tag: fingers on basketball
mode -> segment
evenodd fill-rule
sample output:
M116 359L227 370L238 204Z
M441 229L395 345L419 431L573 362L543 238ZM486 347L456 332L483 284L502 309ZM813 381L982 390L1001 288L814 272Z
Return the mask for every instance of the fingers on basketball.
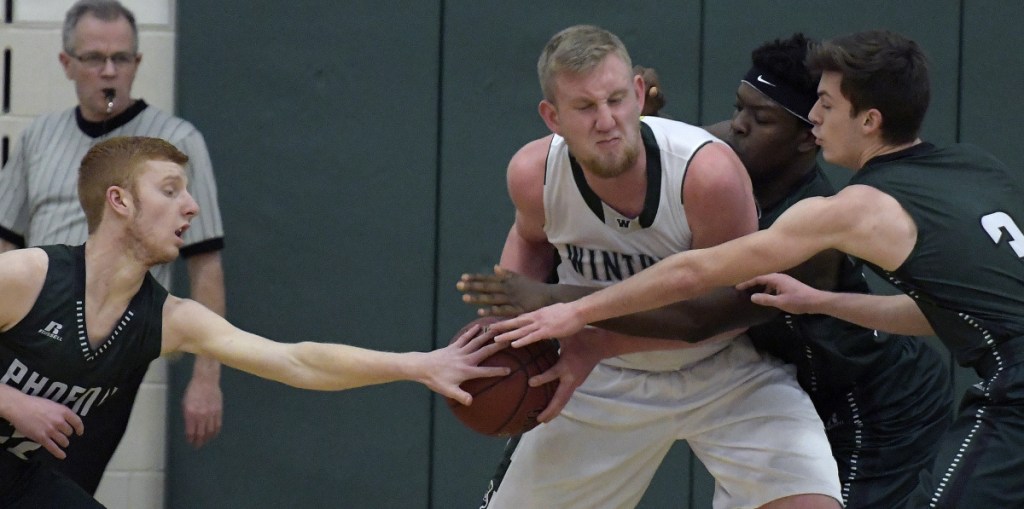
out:
M466 406L448 397L448 404L456 418L471 430L490 436L510 436L525 433L539 424L537 418L550 402L557 387L557 380L535 387L529 385L529 379L551 368L558 360L558 346L553 340L544 340L519 348L506 348L496 352L482 361L480 366L497 366L508 367L511 371L508 376L474 379L463 382L459 387L473 396L473 404ZM463 332L476 323L486 327L502 319L498 317L488 316L475 319L453 337L458 338Z

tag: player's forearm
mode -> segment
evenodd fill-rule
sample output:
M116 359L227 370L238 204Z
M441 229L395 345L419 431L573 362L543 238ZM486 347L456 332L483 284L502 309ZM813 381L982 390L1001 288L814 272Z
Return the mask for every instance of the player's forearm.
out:
M826 314L867 328L896 334L913 335L933 335L934 331L918 307L909 296L901 295L888 296L852 293L820 292L817 299L812 303L811 311L820 314Z
M376 351L340 344L327 344L306 342L292 345L295 364L279 381L296 387L317 390L340 390L405 380L422 381L426 375L421 352L396 353Z
M419 380L425 372L423 354L382 352L341 344L305 342L297 343L281 343L239 329L211 311L191 300L169 297L164 312L163 354L181 351L211 358L233 368L264 378L301 388L317 390L336 390L401 380Z
M717 288L701 296L652 310L605 320L592 324L601 328L628 335L679 340L693 343L707 339L719 334L745 328L765 322L778 315L778 309L752 304L746 293L729 288ZM547 305L558 302L570 302L596 292L597 288L566 285L547 285L544 293Z
M778 315L778 310L753 304L746 295L731 288L719 288L699 297L675 303L657 309L597 322L595 325L622 333L650 337L680 340L692 343L696 343L726 332L736 333L736 329L742 329L765 322Z
M603 289L576 301L572 306L585 323L593 324L604 320L651 310L676 302L696 297L710 290L709 286L697 276L699 272L692 267L687 256L692 252L684 252L669 257L619 283Z
M347 345L306 342L292 344L278 343L253 335L239 331L255 341L243 338L224 338L229 342L236 342L245 348L232 348L229 354L219 348L206 352L193 352L198 354L206 353L221 360L227 366L264 378L302 389L333 391L403 380L419 380L422 375L423 367L416 361L415 353L395 353L375 351Z

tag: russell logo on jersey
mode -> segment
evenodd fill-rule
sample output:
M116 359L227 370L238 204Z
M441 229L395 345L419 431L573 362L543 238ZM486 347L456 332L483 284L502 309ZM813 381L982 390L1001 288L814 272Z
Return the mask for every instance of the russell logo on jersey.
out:
M38 330L38 333L48 337L57 341L64 341L61 335L61 331L64 326L53 321L49 321L51 322L43 329Z

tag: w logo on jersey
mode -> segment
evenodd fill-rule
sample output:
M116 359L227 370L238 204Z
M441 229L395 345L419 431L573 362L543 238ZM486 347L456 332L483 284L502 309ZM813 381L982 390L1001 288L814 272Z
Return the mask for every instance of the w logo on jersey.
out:
M40 329L38 333L48 337L57 341L62 341L61 332L63 326L57 322L51 321L44 329Z
M644 230L639 220L621 217L617 217L615 218L609 218L605 220L605 224L617 229L617 231L623 233Z

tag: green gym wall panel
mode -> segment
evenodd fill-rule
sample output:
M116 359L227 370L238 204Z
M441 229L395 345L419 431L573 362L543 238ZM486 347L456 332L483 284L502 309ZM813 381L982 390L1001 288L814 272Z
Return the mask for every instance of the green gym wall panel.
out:
M435 2L370 1L214 2L178 0L178 102L181 115L195 123L207 138L217 175L228 248L224 251L229 318L245 329L279 340L340 342L392 351L427 350L433 345L436 190L437 102L439 4ZM408 383L336 393L301 391L225 368L223 379L225 415L221 436L197 452L184 442L179 405L188 370L175 366L170 398L167 507L187 508L206 507L426 507L428 498L430 396L424 387Z
M1024 102L1020 98L1024 84L1024 54L1020 51L1024 44L1024 32L1020 28L1020 23L1024 18L1024 2L1006 0L993 2L971 1L964 3L963 34L962 104L960 119L960 141L979 145L990 151L998 158L1019 171L1024 170L1024 135L1021 128L1024 117Z

